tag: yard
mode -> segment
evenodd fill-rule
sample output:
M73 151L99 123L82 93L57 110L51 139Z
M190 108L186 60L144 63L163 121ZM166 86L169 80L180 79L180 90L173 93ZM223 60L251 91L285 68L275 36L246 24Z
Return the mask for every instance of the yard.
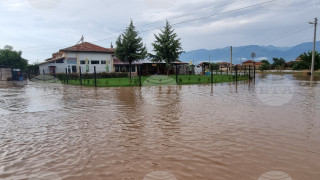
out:
M127 76L122 78L105 78L97 79L97 87L116 87L135 86L139 86L139 77L135 77L130 80ZM141 76L141 82L142 86L163 85L173 85L177 84L176 81L176 76L172 75L168 76L159 75L157 76ZM204 84L211 83L211 76L189 75L178 75L178 85L199 84ZM213 83L232 82L236 81L235 76L229 75L213 74ZM94 86L95 84L94 79L82 79L82 86ZM76 85L80 85L80 79L69 79L67 84ZM238 81L247 80L249 76L238 75ZM61 80L65 85L67 82L66 80Z

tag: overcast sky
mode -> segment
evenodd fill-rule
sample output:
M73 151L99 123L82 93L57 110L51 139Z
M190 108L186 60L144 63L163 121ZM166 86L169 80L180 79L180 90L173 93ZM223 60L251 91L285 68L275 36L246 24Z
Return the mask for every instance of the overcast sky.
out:
M105 47L110 47L110 43L115 43L116 38L128 26L131 17L149 51L152 51L151 44L154 40L154 33L158 33L160 28L165 25L165 20L168 19L181 39L184 50L207 49L222 48L227 46L260 45L291 46L305 42L311 42L313 38L313 26L307 23L320 15L320 0L93 0L87 1L79 0L0 0L0 48L10 44L14 49L23 51L23 57L27 59L32 63L43 61L59 50L76 44L84 34L85 41Z

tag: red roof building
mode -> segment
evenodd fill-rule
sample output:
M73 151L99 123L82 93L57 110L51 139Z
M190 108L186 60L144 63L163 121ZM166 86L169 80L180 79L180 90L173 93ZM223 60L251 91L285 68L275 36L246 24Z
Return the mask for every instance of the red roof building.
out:
M93 73L95 67L97 72L114 72L113 65L113 61L114 49L111 44L111 48L106 48L87 42L83 42L73 46L61 49L57 52L52 54L52 57L39 64L40 73L41 72L48 74L61 73L65 73L66 71L70 73L79 73L80 71L84 73Z
M253 68L255 66L256 69L260 68L260 66L264 63L260 62L256 62L252 60L248 60L244 62L242 62L242 67L249 68L249 67Z
M231 64L232 63L225 62L221 62L219 63L218 63L220 68L230 68Z

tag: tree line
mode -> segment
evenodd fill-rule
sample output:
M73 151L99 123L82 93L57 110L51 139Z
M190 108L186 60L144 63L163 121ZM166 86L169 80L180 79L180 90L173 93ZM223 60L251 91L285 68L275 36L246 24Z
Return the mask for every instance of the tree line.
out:
M305 52L303 53L298 57L299 61L293 61L286 63L285 59L283 58L273 58L273 63L270 63L270 62L266 60L262 60L261 62L263 63L260 67L260 69L261 71L273 69L282 70L289 68L293 70L304 70L311 69L312 57L312 51L308 51L310 52ZM319 52L316 51L315 54L315 63L314 68L315 70L319 70L320 68L320 56Z

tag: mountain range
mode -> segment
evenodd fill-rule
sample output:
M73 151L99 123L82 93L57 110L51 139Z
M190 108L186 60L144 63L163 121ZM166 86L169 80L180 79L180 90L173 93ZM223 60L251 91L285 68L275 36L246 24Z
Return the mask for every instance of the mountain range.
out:
M280 57L284 58L287 62L289 61L293 61L301 54L305 52L312 51L313 47L313 42L307 42L291 47L283 47L267 46L251 45L245 46L233 47L233 64L240 64L240 63L250 59L251 61L251 53L254 52L256 53L255 61L266 60L270 61L272 63L272 59L275 57L280 58ZM230 62L230 47L226 47L224 48L208 50L206 49L201 49L185 52L180 55L180 60L188 63L191 59L195 64L205 61L209 61L209 55L211 62ZM320 41L316 41L316 48L319 49Z

